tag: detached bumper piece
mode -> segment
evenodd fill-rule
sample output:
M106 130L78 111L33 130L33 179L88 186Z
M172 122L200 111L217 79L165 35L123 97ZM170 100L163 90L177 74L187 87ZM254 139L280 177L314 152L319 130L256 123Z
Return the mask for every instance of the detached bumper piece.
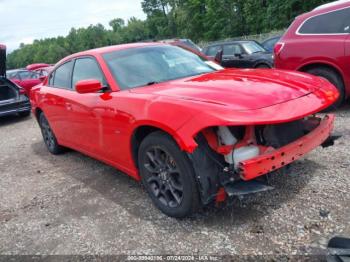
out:
M225 191L229 197L238 196L242 196L255 193L267 191L274 189L274 187L269 186L265 183L260 181L252 180L254 181L241 181L233 183L229 183L224 186Z
M285 146L267 153L265 153L255 158L241 162L239 166L239 174L242 179L246 181L251 180L257 177L262 176L288 165L297 160L320 145L329 146L333 143L335 137L332 138L331 134L334 124L335 115L326 115L320 122L318 126L309 133L295 141Z
M328 137L328 138L322 145L323 148L327 148L328 147L333 146L335 141L342 137L342 135L335 133L332 134L332 135Z

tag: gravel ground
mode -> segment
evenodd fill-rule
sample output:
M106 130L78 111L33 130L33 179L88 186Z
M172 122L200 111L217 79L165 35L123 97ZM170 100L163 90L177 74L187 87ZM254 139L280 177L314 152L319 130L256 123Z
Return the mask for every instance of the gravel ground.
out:
M337 113L336 130L343 134L342 138L336 142L336 146L325 149L318 149L294 164L290 175L274 176L271 183L277 188L271 191L250 196L240 201L235 201L232 206L221 209L210 208L190 219L178 220L167 217L156 209L140 185L129 177L108 166L79 153L72 151L59 156L50 155L44 146L39 129L33 118L20 119L16 117L0 118L0 254L58 254L69 255L106 254L110 255L127 254L142 254L157 255L161 254L228 255L262 254L266 255L321 254L328 239L334 235L350 235L350 174L350 107L345 107Z

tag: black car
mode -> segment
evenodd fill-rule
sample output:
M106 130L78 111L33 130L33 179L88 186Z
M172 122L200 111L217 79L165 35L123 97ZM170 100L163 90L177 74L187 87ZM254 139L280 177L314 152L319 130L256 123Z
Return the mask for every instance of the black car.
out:
M31 109L30 102L28 98L25 94L25 90L20 87L6 78L6 47L0 44L0 116L15 114L25 117L30 115Z
M273 52L274 47L276 43L280 40L281 36L276 36L271 38L270 38L263 41L261 44L267 51L272 52Z
M254 41L246 40L248 41L236 41L217 43L208 46L204 49L204 53L211 58L215 58L222 50L222 58L220 63L224 67L247 68L273 68L273 57L272 53L265 50L258 42Z

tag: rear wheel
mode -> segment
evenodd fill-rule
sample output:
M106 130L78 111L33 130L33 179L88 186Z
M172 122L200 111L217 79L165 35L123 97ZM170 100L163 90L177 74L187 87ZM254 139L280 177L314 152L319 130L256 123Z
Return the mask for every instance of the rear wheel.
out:
M145 138L141 143L138 155L138 161L141 178L144 185L153 202L162 212L171 217L182 218L190 215L198 210L199 204L199 195L192 164L185 153L181 151L173 139L165 133L159 132L154 132Z
M53 131L50 126L48 121L45 116L44 113L41 113L39 117L39 122L44 141L49 152L53 154L59 154L63 152L64 150L64 148L58 144L57 140Z
M334 85L338 90L340 95L337 101L332 105L328 108L325 110L328 111L334 109L336 109L341 106L345 99L345 90L343 82L341 76L333 70L329 68L323 67L315 67L317 68L312 68L306 71L306 72L316 76L322 77Z

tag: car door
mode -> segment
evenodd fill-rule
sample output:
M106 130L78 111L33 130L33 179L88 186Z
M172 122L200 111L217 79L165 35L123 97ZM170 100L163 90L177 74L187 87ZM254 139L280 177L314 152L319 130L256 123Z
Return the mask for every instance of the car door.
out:
M211 59L214 59L217 53L221 50L222 50L222 45L213 45L215 46L211 46L207 47L204 53L205 53L205 55Z
M102 157L105 155L104 146L109 141L105 141L104 136L106 126L104 122L107 116L108 119L109 114L113 114L113 109L110 109L107 105L104 93L102 92L82 94L79 93L75 91L70 96L69 107L70 129L71 135L74 139L73 143L78 147L83 149L94 155ZM108 86L103 73L97 61L92 57L80 57L75 60L72 76L72 85L74 90L77 82L82 80L93 79L99 80L102 84L102 86Z
M46 116L59 142L63 144L68 144L71 142L70 121L70 117L68 113L70 108L69 99L70 95L73 91L71 85L71 77L73 65L73 61L67 61L61 65L54 71L50 74L49 79L47 86L42 86L40 90L42 96L44 101L45 101L42 106L42 109Z
M238 43L234 43L232 44L227 44L223 45L223 49L222 66L227 67L233 67L238 68L243 67L242 61L244 53L241 47Z

